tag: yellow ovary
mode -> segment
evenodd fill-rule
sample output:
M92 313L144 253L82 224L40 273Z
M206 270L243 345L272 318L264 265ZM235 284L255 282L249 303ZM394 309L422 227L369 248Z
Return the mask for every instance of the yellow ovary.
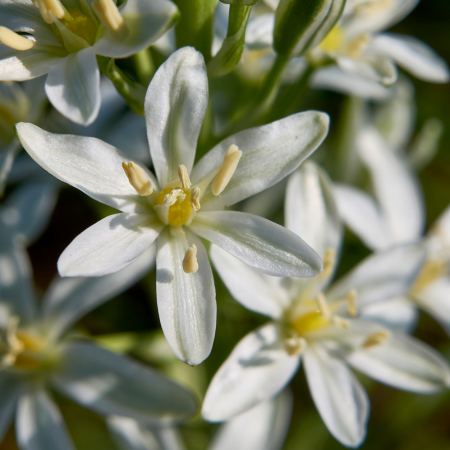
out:
M97 26L93 20L78 9L74 8L68 10L71 16L71 19L62 19L61 22L66 28L86 41L89 45L93 45L95 41L97 30ZM55 26L55 33L59 40L63 43L61 35L58 29Z
M320 330L330 325L330 320L326 317L319 311L311 311L311 312L304 314L300 316L291 323L292 328L300 335L303 335L312 332Z
M169 207L168 221L168 225L175 226L180 226L185 224L189 219L192 213L193 209L191 203L191 193L190 189L181 189L184 193L185 197L183 199L181 196L177 198L176 202ZM169 187L164 189L158 194L157 201L157 205L163 205L165 196L180 188L173 188Z
M343 28L337 23L331 30L319 46L321 50L327 53L334 53L338 52L343 47L345 39Z

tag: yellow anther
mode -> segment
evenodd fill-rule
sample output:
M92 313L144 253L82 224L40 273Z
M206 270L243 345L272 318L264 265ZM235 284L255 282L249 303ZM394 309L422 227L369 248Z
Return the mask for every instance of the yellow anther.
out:
M228 184L234 173L237 167L239 161L242 155L242 151L240 151L236 145L231 145L228 150L225 156L222 164L212 184L211 188L213 195L217 196L221 194Z
M170 206L174 205L177 201L178 200L182 202L186 197L186 195L182 189L173 189L172 191L164 196L164 200L163 203L167 206L171 207Z
M370 35L369 34L366 34L359 36L347 44L345 53L350 57L353 58L358 58L364 51L365 50L370 39Z
M110 32L113 36L119 39L124 39L128 34L128 29L120 12L115 4L112 0L98 0L91 3L92 8L102 23Z
M179 165L178 168L178 175L182 185L183 190L184 189L188 189L191 187L191 183L187 171L186 167L183 165Z
M319 293L316 300L319 311L323 317L324 317L328 319L329 318L331 314L327 303L325 297L323 293Z
M43 0L47 8L47 10L52 12L57 18L61 20L65 17L65 9L62 4L59 0Z
M284 343L286 352L291 356L300 355L305 349L307 345L307 343L305 339L297 336L293 336L285 339Z
M140 196L147 196L153 193L153 188L151 183L144 171L140 166L136 165L132 162L127 163L123 161L122 166L127 177L130 183Z
M350 324L351 323L347 320L338 316L334 316L332 319L333 324L340 328L347 329L349 328Z
M363 345L363 349L368 349L377 346L381 344L389 337L389 333L387 332L377 332L368 336L368 337Z
M335 250L330 248L328 249L327 249L323 259L323 265L324 269L323 272L318 276L322 278L328 277L332 275L335 265L336 261L336 257Z
M413 286L411 291L413 295L419 293L438 279L442 277L446 274L447 270L447 266L444 261L428 260L424 265L422 270L416 280Z
M183 268L184 272L188 274L197 272L198 268L197 253L197 247L193 244L186 252L185 256L183 260Z
M21 51L25 51L30 49L34 47L35 42L32 40L20 35L9 29L0 25L0 42L9 47L15 50Z
M200 194L201 192L199 187L195 187L191 192L191 202L192 208L196 211L198 211L200 208L201 207L200 202Z
M356 316L357 314L357 309L356 302L357 292L355 289L351 289L348 293L346 297L348 312L351 316Z

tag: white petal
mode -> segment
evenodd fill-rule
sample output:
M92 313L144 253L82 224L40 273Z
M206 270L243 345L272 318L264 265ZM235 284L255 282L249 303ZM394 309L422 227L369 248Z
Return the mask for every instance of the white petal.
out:
M363 307L371 303L391 299L406 294L421 270L426 257L424 247L420 244L407 244L374 254L368 257L333 285L327 293L327 298L331 300L343 299L351 289L355 289L357 293L356 302Z
M326 426L336 439L346 446L354 448L360 446L366 435L366 430L369 413L369 400L366 392L357 379L342 361L328 354L326 350L317 345L307 347L304 356L304 367L309 388L315 404Z
M46 170L59 179L79 189L96 200L122 211L148 211L148 201L144 197L140 197L129 182L122 168L122 162L130 162L129 157L112 146L94 138L49 133L31 124L21 123L16 126L18 134L22 144L31 157ZM158 187L148 170L138 162L132 161L141 167L149 177L154 187Z
M54 384L62 393L83 406L103 415L121 415L145 422L154 421L167 421L184 419L196 411L197 406L193 395L185 389L142 365L101 348L92 345L80 343L66 344L62 351L62 360L57 372L53 374L52 379Z
M13 147L13 148L2 149L0 152L0 195L4 195L3 194L6 184L7 178L13 164L14 158L17 150Z
M250 410L232 419L220 427L216 433L209 447L209 450L281 450L288 430L292 411L292 396L289 391L285 391L273 399L261 403Z
M300 238L292 232L268 220L249 214L232 211L198 212L189 228L203 238L212 242L247 264L269 275L275 276L298 277L311 277L317 275L322 269L322 262L316 253Z
M421 237L425 223L425 209L422 191L419 181L405 162L387 146L379 133L373 128L365 128L357 138L359 154L365 164L369 169L377 198L388 222L391 233L397 243L401 243L416 240Z
M363 191L351 186L336 184L334 190L340 216L345 223L363 242L367 247L373 250L381 250L390 247L393 243L394 238L391 234L386 218L382 214L379 208L371 196Z
M285 350L281 332L274 323L270 323L250 333L241 340L215 375L208 389L203 405L202 414L205 420L213 422L229 420L237 415L247 411L261 402L272 398L286 386L298 369L300 361L299 356L289 356Z
M178 11L176 7L172 2L165 0L152 0L151 2L144 0L128 0L120 10L125 24L129 31L128 36L124 39L115 39L109 32L105 31L102 37L94 44L93 49L95 53L101 55L113 58L124 58L132 55L150 46L172 26L178 15Z
M245 43L249 49L258 50L264 49L272 46L273 42L273 33L275 22L275 15L272 13L268 13L257 16L249 21L245 35Z
M370 50L378 54L392 58L403 68L418 78L425 81L437 83L448 83L450 76L448 65L444 59L443 59L427 45L421 41L413 37L388 33L376 36L370 44Z
M392 94L391 90L381 85L377 82L352 73L345 72L337 66L330 66L315 71L312 76L309 83L312 88L319 89L327 89L345 94L367 99L382 100L389 98Z
M71 54L50 69L47 78L45 88L48 97L53 106L64 116L75 123L86 126L92 123L97 117L100 107L101 102L100 89L100 74L96 58L92 48L89 47L78 52Z
M86 230L73 240L61 255L58 261L58 270L61 276L100 276L114 273L126 267L138 258L143 252L147 250L156 239L164 227L156 216L148 214L133 214L121 213L106 217Z
M399 333L391 332L390 336L381 344L368 349L357 350L349 353L346 358L349 363L358 370L376 380L402 390L421 393L432 393L449 387L450 378L450 369L446 361L437 351L416 339Z
M318 253L322 259L329 248L337 254L341 242L342 234L337 208L332 189L331 181L325 171L313 162L307 162L290 177L287 187L285 205L285 226L299 236Z
M214 338L216 323L216 306L214 282L210 265L206 251L200 239L186 231L186 238L172 233L167 229L157 240L157 294L158 310L163 331L170 346L177 357L191 365L198 365L210 354ZM197 246L198 271L194 273L186 274L183 269L183 260L187 250L193 244Z
M151 81L145 100L145 111L148 137L152 159L159 182L162 187L171 181L178 180L178 166L184 164L190 174L193 165L198 138L208 103L208 82L204 57L192 47L184 47L171 55L165 63L161 65Z
M56 277L47 291L43 299L43 316L45 321L51 323L51 336L54 340L81 317L100 305L119 294L138 281L151 270L155 263L155 250L153 245L138 257L136 261L116 273L103 277L79 278L64 278Z
M396 67L389 59L381 57L370 56L366 56L358 59L354 59L345 57L339 57L337 60L339 67L343 70L348 73L375 81L387 86L392 84L397 80L398 74Z
M315 111L309 111L292 115L281 120L262 126L243 131L229 137L217 145L200 160L193 170L191 178L193 184L199 183L205 179L214 176L215 172L221 165L228 149L233 143L243 152L235 172L227 186L219 196L213 196L210 186L202 195L202 210L209 210L223 209L270 187L291 173L320 145L327 135L329 126L329 118L327 114Z
M52 449L65 450L76 450L66 428L61 415L55 404L43 389L37 389L22 396L19 402L17 411L16 434L17 442L21 450L48 450Z
M250 267L219 247L212 245L210 251L210 256L222 280L234 298L247 308L251 310L275 319L281 318L289 303L288 293L282 286L282 279L275 277L271 277L261 272Z
M19 380L15 377L3 371L0 375L0 395L2 399L0 406L0 442L8 430L8 429L11 424L17 404L17 401L20 394L22 386Z

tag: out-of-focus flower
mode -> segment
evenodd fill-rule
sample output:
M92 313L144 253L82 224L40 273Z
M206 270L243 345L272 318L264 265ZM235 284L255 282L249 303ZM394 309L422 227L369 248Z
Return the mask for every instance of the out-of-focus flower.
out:
M246 412L232 419L218 429L207 450L280 450L283 445L289 426L292 409L292 397L287 390L276 397L263 402ZM130 419L116 416L108 419L107 424L120 450L182 450L186 448L178 431L172 427L151 426L140 424Z
M166 0L129 0L118 8L113 0L104 0L88 2L82 1L60 0L1 0L0 5L0 62L0 80L9 80L22 81L48 74L45 87L49 100L60 113L78 124L88 125L96 119L101 101L99 84L100 78L96 55L100 55L111 58L124 58L136 53L152 44L173 24L179 12L174 4Z
M324 259L324 272L317 277L307 280L271 278L231 259L227 254L217 247L210 249L213 263L233 296L247 308L271 317L273 321L259 328L242 339L214 377L206 395L203 407L203 417L212 422L227 420L274 396L290 381L303 359L308 383L314 402L330 432L343 444L352 447L358 447L365 437L369 408L367 395L359 382L349 369L349 365L377 380L397 388L422 393L431 393L447 387L450 380L450 369L442 356L418 340L390 330L378 324L356 318L361 308L375 301L402 295L408 290L423 263L424 251L420 244L405 245L367 258L347 275L329 287L334 270L341 236L338 217L332 194L332 189L325 174L312 163L307 163L290 178L287 191L286 208L287 227L305 236L307 241Z
M101 276L118 271L132 262L156 240L157 244L157 292L159 313L164 333L174 353L189 364L198 364L209 355L214 338L216 318L215 289L208 256L200 237L211 241L246 263L266 273L277 276L311 277L322 271L322 263L316 253L296 235L282 227L259 217L224 209L273 185L296 169L320 144L327 134L329 118L326 114L314 111L296 114L274 123L238 133L219 143L193 167L198 137L208 102L208 84L203 56L192 48L186 47L173 54L160 68L150 84L146 98L147 131L156 178L146 168L115 148L96 139L47 133L32 124L18 124L17 129L22 143L32 157L49 172L99 201L123 212L104 219L84 232L73 241L60 257L58 267L62 276Z

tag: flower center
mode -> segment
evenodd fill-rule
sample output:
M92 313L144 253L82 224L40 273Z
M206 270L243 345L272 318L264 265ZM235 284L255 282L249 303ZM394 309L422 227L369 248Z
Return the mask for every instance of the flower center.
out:
M437 280L445 275L447 271L447 266L445 261L427 260L422 270L416 280L411 290L412 294L417 294L419 293Z
M173 188L167 187L161 191L158 195L156 204L159 205L170 204L168 215L168 225L179 226L186 224L192 213L193 209L191 203L191 189Z
M78 9L74 8L67 9L70 15L60 20L61 22L66 28L86 41L89 45L93 45L95 41L97 29L97 25L90 17L86 15ZM61 34L57 28L55 28L55 33L59 41L64 45Z

